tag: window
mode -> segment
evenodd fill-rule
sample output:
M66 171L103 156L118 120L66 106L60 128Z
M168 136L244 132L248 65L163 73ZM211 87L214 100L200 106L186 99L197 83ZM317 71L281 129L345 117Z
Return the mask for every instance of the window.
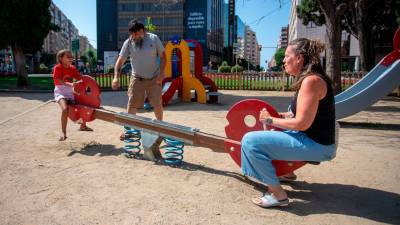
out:
M174 17L170 18L152 18L152 23L157 26L182 26L183 24L183 19L179 17Z
M315 28L316 26L316 24L314 22L310 21L306 27L307 28Z
M138 12L142 11L153 12L159 12L164 10L167 11L179 11L183 9L183 5L182 1L174 4L167 4L163 6L162 4L158 3L123 3L119 5L119 10L123 12Z

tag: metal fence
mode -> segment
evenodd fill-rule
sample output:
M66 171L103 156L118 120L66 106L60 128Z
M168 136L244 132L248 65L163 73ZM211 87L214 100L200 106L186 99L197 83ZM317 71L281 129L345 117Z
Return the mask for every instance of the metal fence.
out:
M280 91L290 91L292 86L295 81L295 78L282 73L205 73L204 76L212 79L220 90L257 90ZM361 79L363 75L362 73L352 73L342 73L342 90L346 89ZM103 90L111 89L113 74L91 74ZM120 77L120 89L127 89L131 79L129 74L122 74Z

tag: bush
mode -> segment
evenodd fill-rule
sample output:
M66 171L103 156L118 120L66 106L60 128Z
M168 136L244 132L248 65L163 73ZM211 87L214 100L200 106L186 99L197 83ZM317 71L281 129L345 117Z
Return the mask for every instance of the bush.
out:
M285 54L285 48L281 48L277 50L274 56L275 62L276 60L277 67L281 68L283 65L283 61Z
M110 65L112 66L107 67L106 72L104 73L109 74L113 74L114 72L114 66Z
M241 66L237 64L231 68L231 73L242 72L243 71L243 67L241 67Z
M218 72L221 73L227 73L231 72L231 68L226 61L223 61L221 65L218 69Z
M49 73L49 69L46 65L42 63L42 64L39 65L39 73L40 73L44 74Z

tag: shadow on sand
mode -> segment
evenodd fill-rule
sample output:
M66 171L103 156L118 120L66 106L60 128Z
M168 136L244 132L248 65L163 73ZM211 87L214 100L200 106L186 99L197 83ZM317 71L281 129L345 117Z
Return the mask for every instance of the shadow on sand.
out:
M300 216L305 216L317 214L338 214L363 218L377 222L393 224L400 224L400 195L398 194L373 188L361 187L355 185L335 184L308 183L304 181L294 181L289 183L284 183L284 185L289 185L294 189L288 192L289 198L294 199L288 207L278 208L274 210L282 210ZM178 166L172 166L159 161L154 165L172 167L189 171L198 171L233 178L251 185L257 190L261 192L265 192L266 186L248 179L239 173L215 169L206 166L185 162ZM112 145L89 144L80 151L73 151L68 155L81 154L89 156L115 156L123 154L121 147L117 149Z

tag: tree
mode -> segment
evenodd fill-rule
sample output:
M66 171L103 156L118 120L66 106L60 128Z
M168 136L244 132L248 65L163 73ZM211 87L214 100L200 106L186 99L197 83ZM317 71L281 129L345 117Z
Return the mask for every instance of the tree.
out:
M85 66L88 61L88 57L86 55L82 55L81 57L80 55L80 59L84 64Z
M37 72L44 74L51 72L49 70L49 69L46 65L42 63L42 64L39 65L39 71Z
M157 28L152 22L152 21L151 17L147 17L146 24L145 26L146 30L152 33L154 33L155 32Z
M229 73L231 70L231 68L226 61L223 61L221 65L218 69L218 72L221 73Z
M0 49L9 46L11 46L15 56L16 66L16 70L18 78L18 86L24 86L28 85L28 79L25 62L25 53L34 53L42 48L44 38L46 37L50 30L51 26L51 16L49 10L51 0L15 0L11 1L0 1Z
M238 64L243 67L244 70L254 70L255 68L253 64L246 59L245 58L241 58L238 60Z
M56 55L51 53L42 52L41 55L40 59L40 63L42 63L46 65L46 66L50 66L56 63Z
M358 39L360 52L360 62L362 71L369 71L375 64L375 54L376 56L375 48L371 47L375 44L384 43L390 43L394 33L400 23L400 1L383 0L379 1L373 0L359 0L343 14L342 26L346 31Z
M341 41L342 24L341 23L343 14L357 1L355 0L339 0L335 1L327 0L303 0L297 8L299 18L303 19L303 24L307 25L309 22L313 22L319 26L325 23L328 41L326 47L326 74L331 77L335 85L335 92L338 93L341 91Z
M92 71L96 68L97 64L97 55L94 51L90 50L88 50L87 53L88 60L90 68L91 72Z
M276 67L278 68L282 68L283 64L283 60L285 55L285 48L279 48L278 50L277 48L276 54L275 52L274 58L276 62Z
M243 71L243 67L241 67L241 66L237 64L231 68L231 73L243 72L241 71Z

